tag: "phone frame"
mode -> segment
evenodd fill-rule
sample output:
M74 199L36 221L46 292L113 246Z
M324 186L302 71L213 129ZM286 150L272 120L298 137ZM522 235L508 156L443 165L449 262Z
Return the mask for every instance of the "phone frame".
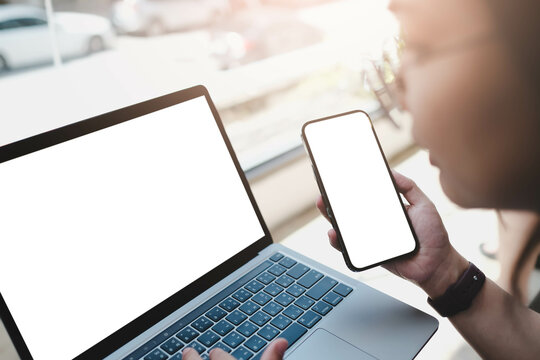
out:
M419 248L419 242L406 209L399 192L394 178L383 151L369 115L365 111L359 110L355 110L339 114L309 121L302 126L301 137L306 151L309 157L315 178L327 212L327 216L336 232L338 241L347 267L353 271L358 272L366 270L380 265L392 261L407 257L417 252ZM398 201L401 206L406 219L414 239L415 245L414 249L410 252L360 268L353 265L351 261L336 220L333 214L331 203L327 196L320 174L306 135L305 130L309 125L319 122L325 121L353 114L360 113L364 114L369 122L378 147L381 154L395 190Z

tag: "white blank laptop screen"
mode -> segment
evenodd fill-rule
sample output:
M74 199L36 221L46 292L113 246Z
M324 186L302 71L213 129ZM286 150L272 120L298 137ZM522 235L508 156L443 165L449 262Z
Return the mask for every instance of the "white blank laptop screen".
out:
M0 164L0 290L34 358L60 360L73 358L263 236L264 232L244 188L205 98L200 97L58 145Z

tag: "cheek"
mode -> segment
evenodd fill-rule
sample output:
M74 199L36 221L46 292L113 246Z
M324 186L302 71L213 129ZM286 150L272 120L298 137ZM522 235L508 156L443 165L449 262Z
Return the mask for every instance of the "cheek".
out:
M457 106L456 89L458 85L455 80L448 76L448 72L439 71L443 67L427 64L407 72L406 78L407 90L406 99L407 107L414 119L413 128L413 135L418 144L437 154L442 152L446 153L449 148L456 144L455 134L459 132L460 123L465 120L463 114L458 114L461 107Z
M488 195L483 193L490 190L485 186L489 181L491 161L486 161L482 138L486 136L490 115L485 111L489 106L489 100L486 96L486 87L490 83L480 80L478 70L471 66L471 59L460 61L448 59L427 64L410 71L406 74L407 87L406 102L414 120L413 129L413 136L419 145L428 149L434 162L441 170L441 183L447 195L454 201L463 206L474 206L480 198Z

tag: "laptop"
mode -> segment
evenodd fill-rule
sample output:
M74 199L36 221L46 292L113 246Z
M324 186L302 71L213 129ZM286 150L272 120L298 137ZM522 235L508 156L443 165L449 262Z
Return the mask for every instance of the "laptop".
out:
M84 359L129 360L181 359L182 350L191 345L207 360L209 350L219 346L239 360L259 359L267 344L279 336L290 341L285 359L413 359L439 327L437 319L279 244L274 244L207 90L201 85L78 122L0 147L0 316L21 359L51 360Z

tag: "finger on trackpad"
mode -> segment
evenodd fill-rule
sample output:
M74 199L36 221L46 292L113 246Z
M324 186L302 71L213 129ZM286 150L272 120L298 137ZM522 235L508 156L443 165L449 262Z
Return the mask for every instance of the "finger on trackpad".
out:
M286 360L308 360L348 359L363 360L376 360L376 359L360 349L343 340L324 329L317 329L313 334L291 353L286 356Z

